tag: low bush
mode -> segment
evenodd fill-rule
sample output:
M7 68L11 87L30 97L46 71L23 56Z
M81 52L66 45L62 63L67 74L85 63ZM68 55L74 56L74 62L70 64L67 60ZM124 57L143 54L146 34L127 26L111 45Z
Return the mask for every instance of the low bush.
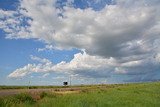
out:
M36 102L34 100L29 94L25 93L22 93L17 95L14 97L19 103L23 102L22 103L24 102L33 103Z
M35 101L29 94L25 93L22 93L17 95L4 98L0 98L0 107L7 107L16 106L18 104L22 104L20 103L24 104L23 103L31 104L35 103Z
M40 97L41 99L47 96L47 93L46 92L42 92L41 94L40 92Z

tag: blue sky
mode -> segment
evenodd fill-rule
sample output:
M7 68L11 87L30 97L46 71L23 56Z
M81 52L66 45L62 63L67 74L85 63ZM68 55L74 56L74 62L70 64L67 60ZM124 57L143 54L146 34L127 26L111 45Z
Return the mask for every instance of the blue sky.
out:
M160 21L158 17L160 16L160 2L156 0L151 1L147 0L137 1L139 0L92 0L94 1L86 0L48 0L44 1L38 0L21 0L23 1L15 0L0 0L0 76L0 85L28 85L30 80L31 81L30 85L62 85L62 81L68 81L71 76L73 84L86 84L109 83L139 82L150 81L156 81L160 79L160 50L159 46L160 42L160 33L158 29L160 28Z

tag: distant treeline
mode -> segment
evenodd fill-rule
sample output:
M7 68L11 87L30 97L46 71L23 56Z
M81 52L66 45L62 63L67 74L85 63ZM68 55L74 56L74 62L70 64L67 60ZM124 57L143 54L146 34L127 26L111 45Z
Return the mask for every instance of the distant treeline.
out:
M138 83L131 83L117 84L100 84L86 85L83 84L79 85L75 85L69 86L71 85L65 86L51 86L53 85L45 86L14 86L0 85L0 90L3 89L39 89L43 88L41 89L48 88L66 88L69 87L67 88L71 87L69 88L74 87L86 87L84 88L88 87L89 88L105 86L109 88L112 88L117 86L128 85L140 84L144 83L142 84L148 83L146 84L151 83L155 83L153 82L140 82Z

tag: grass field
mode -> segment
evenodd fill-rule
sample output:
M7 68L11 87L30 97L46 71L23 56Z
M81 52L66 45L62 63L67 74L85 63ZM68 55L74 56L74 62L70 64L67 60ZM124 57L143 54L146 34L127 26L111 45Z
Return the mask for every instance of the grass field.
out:
M65 88L62 86L0 86L0 90L9 89L29 89L27 88L32 89L45 88Z
M0 107L160 107L160 82L151 82L153 83L148 83L130 84L110 85L101 85L85 86L79 88L81 89L77 90L72 90L72 88L71 87L69 91L59 91L59 90L51 92L42 92L37 94L22 93L17 95L11 96L5 96L7 97L0 98Z

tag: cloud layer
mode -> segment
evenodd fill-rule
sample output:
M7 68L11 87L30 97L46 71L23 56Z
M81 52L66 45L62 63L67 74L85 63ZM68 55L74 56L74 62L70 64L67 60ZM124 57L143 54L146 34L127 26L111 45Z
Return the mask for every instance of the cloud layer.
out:
M106 4L106 6L100 10L94 10L91 6L84 9L76 8L72 5L73 1L68 3L63 6L57 7L57 0L48 0L44 1L40 0L34 0L30 1L26 0L21 0L19 8L15 11L8 11L0 10L0 17L4 21L0 21L1 29L3 29L7 34L6 38L15 39L25 39L34 38L42 41L46 43L52 48L48 49L73 49L75 48L80 50L84 49L85 51L83 54L79 53L75 55L73 59L69 62L62 62L58 64L53 64L48 60L40 62L41 63L37 65L33 64L29 64L21 68L14 71L9 77L16 77L19 73L19 76L23 76L31 72L50 72L48 71L61 72L59 71L67 72L71 71L73 73L80 74L86 76L98 77L109 76L112 74L143 75L154 73L160 70L159 65L160 59L159 61L160 47L159 49L160 41L160 2L157 0L140 0L115 0L109 5ZM30 57L33 59L40 60L39 58ZM44 48L39 51L45 50Z
M114 59L110 58L111 59L106 59L96 56L91 56L84 52L83 53L79 53L75 54L73 59L69 62L67 62L63 61L57 64L54 64L47 59L41 58L35 56L31 56L31 59L35 61L38 61L38 64L29 64L23 67L16 70L7 77L14 77L14 78L26 76L28 74L35 72L41 72L45 73L52 72L60 73L73 74L77 74L90 77L93 76L96 78L97 77L105 77L109 75L109 74L112 70L111 66L115 66L115 64ZM95 74L96 72L96 76ZM109 71L106 71L107 70Z

